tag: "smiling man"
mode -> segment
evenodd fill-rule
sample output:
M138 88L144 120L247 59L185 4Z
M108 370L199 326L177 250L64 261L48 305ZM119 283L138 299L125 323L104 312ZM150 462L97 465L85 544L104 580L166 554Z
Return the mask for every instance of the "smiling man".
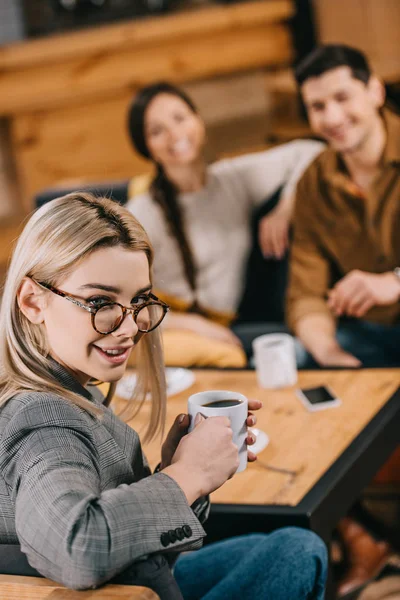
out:
M329 147L317 157L305 172L297 187L296 205L293 222L294 229L287 308L289 325L302 343L302 357L298 356L301 367L330 366L347 367L400 366L400 192L400 118L383 109L385 97L383 84L370 70L367 60L359 51L343 45L328 45L316 49L297 66L296 76L312 129L328 143ZM338 588L339 598L354 591L375 576L386 560L390 549L386 542L376 540L359 524L348 517L341 520L338 530L345 545L349 568Z
M364 367L377 366L400 366L400 234L400 118L383 109L385 94L383 84L370 70L367 60L360 51L341 45L329 45L317 48L297 66L296 76L312 129L329 144L329 148L317 157L299 181L297 192L287 311L289 324L306 349L302 356L303 367L322 366Z

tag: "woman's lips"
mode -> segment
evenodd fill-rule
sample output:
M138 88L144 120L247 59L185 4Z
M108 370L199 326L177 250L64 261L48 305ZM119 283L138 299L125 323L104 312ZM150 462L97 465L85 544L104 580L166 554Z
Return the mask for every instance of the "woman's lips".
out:
M122 352L118 354L109 354L99 347L94 344L94 347L100 356L110 364L120 365L124 363L128 358L132 348L132 346L128 347Z

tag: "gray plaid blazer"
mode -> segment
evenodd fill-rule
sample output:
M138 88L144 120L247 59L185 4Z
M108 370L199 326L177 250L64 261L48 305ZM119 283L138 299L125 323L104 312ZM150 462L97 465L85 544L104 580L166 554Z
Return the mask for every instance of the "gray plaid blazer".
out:
M143 454L137 433L106 408L101 420L60 397L51 393L23 392L11 399L0 411L0 544L20 544L31 566L43 575L72 588L81 589L98 586L145 559L163 552L171 563L171 554L200 547L205 533L200 522L207 516L208 502L200 502L191 510L181 489L174 480L162 473L151 474ZM101 406L99 401L61 366L54 362L54 373L63 385Z

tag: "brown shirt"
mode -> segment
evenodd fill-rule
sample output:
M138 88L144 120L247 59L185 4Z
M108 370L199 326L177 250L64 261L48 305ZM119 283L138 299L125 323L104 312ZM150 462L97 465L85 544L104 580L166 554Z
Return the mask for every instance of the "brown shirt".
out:
M291 254L290 276L287 301L287 314L289 325L296 332L296 323L308 314L322 313L334 319L326 303L328 290L345 275L355 269L367 272L382 273L389 271L400 265L400 118L392 113L385 113L388 136L380 170L367 193L363 194L352 181L339 154L328 148L313 161L298 184L294 220L294 238ZM400 321L400 302L390 306L378 306L371 308L364 318L377 323L390 324Z

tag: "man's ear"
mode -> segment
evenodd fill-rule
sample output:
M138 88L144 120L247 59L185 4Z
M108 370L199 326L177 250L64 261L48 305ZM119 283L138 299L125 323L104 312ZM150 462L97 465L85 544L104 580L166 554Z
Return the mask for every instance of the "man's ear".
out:
M375 104L376 108L380 108L385 104L386 94L384 85L380 78L375 75L371 75L371 76L368 82L368 86L369 92Z
M47 300L43 291L33 280L25 276L17 294L17 299L20 310L29 321L35 324L43 323L44 319L44 309L47 304Z

